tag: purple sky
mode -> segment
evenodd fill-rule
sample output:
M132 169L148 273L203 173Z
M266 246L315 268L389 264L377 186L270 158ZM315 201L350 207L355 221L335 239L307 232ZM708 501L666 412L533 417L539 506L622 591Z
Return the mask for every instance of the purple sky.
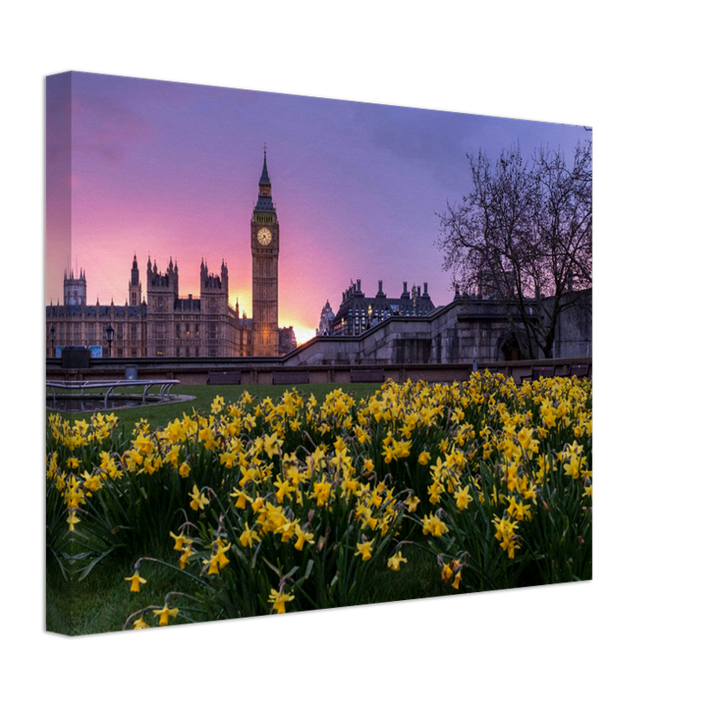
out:
M518 143L527 158L538 145L563 150L570 161L576 144L590 135L583 127L166 82L73 72L49 78L47 85L47 237L46 302L62 300L62 272L67 267L86 269L89 302L125 304L132 257L137 253L144 291L148 253L164 272L170 257L178 261L181 296L199 295L199 263L204 257L211 272L219 273L223 257L229 266L230 300L251 316L250 220L257 195L265 142L280 231L279 290L280 325L294 325L301 341L317 326L326 299L337 312L343 290L358 277L367 295L374 295L380 279L388 296L399 296L404 280L410 285L426 283L436 306L452 299L450 274L442 271L442 257L436 246L439 213L472 187L466 154L486 150L493 159L502 148Z

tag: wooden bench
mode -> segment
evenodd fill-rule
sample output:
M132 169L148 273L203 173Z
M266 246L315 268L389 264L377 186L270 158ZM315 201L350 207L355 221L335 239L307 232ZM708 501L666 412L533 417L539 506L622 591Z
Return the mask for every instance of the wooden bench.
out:
M221 371L219 372L208 372L207 385L241 385L241 371Z
M385 381L385 374L384 369L351 369L351 383L375 383L379 382L381 383Z
M309 384L309 371L277 371L273 373L273 385L286 385Z
M587 378L589 374L590 365L586 363L584 364L572 364L570 367L570 372L562 377L571 377L575 376L578 378Z
M527 376L521 376L521 381L525 381L528 380L532 382L536 381L543 377L553 377L555 374L555 366L553 365L551 366L533 366L532 369L531 375Z

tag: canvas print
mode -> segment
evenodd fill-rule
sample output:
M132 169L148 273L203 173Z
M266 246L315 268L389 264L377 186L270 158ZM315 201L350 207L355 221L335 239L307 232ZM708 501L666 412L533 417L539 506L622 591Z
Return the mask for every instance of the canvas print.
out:
M590 580L592 572L592 129L577 126L67 71L46 79L46 629L68 636L262 616Z

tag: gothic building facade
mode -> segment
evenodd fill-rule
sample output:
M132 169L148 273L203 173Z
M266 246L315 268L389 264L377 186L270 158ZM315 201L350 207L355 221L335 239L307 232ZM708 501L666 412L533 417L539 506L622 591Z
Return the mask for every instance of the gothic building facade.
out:
M146 290L143 296L137 257L132 260L126 305L87 305L87 282L84 269L76 277L72 271L64 274L63 302L46 306L46 356L54 357L59 346L101 346L103 357L133 358L142 357L216 357L284 355L297 346L292 327L279 328L278 323L278 278L279 230L265 155L259 186L258 201L252 216L250 228L253 265L253 319L240 315L238 301L233 308L229 302L229 276L224 259L219 274L211 273L203 258L200 267L200 297L180 297L178 264L171 259L164 273L148 258L146 273ZM108 327L112 329L113 341L109 344L107 338Z
M394 315L409 316L424 316L429 314L435 307L428 293L428 285L424 282L422 294L419 286L413 285L411 291L408 291L407 282L403 282L403 290L399 298L389 298L383 290L383 282L378 280L378 290L374 297L367 297L361 288L361 281L357 280L343 293L341 305L329 325L331 335L358 335L372 326Z
M330 335L332 328L332 322L335 317L328 299L322 310L319 325L316 331L316 336L325 336Z

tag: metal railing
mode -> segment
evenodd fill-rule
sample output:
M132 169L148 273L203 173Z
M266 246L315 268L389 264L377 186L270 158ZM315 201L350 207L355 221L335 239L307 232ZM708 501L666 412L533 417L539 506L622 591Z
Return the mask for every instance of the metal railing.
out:
M169 400L169 392L173 385L180 383L179 379L139 380L125 380L97 381L46 381L46 387L51 389L53 400L53 406L56 402L56 396L55 389L64 390L72 389L79 390L81 396L85 390L91 389L108 388L104 398L104 407L107 408L108 399L115 388L122 387L143 387L142 400L142 404L145 404L147 391L154 385L160 385L160 401Z

